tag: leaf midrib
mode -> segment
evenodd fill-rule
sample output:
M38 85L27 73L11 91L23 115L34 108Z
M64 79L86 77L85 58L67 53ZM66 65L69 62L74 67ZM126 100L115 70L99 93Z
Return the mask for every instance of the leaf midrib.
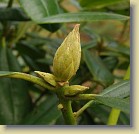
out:
M126 82L120 85L109 90L104 93L100 94L103 96L104 96L109 93L116 89L117 88L118 88L126 84L128 84L129 81L126 81Z
M40 0L41 3L43 8L44 8L46 12L46 16L49 16L49 12L48 9L47 4L44 3L44 0ZM46 1L47 3L47 0Z

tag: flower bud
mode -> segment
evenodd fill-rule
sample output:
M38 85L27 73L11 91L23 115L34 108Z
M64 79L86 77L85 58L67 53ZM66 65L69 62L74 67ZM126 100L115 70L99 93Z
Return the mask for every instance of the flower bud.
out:
M81 93L90 88L87 87L78 85L72 85L74 86L70 86L64 87L64 95L67 96L73 96Z
M53 62L53 68L54 74L56 78L57 81L62 82L68 81L73 75L75 75L77 70L78 70L80 62L81 54L80 38L79 31L79 24L77 24L72 31L73 32L70 32L61 45L58 49L55 55Z
M44 78L42 79L51 85L54 86L56 86L55 76L49 73L48 73L37 71L34 72L36 73L42 78Z

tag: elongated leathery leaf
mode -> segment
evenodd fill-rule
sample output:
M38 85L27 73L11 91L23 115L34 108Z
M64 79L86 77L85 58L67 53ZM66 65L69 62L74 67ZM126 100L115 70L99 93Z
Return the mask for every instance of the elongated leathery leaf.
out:
M108 20L127 20L130 18L127 16L121 15L112 13L98 12L79 12L77 13L63 13L58 15L54 15L49 17L45 17L41 19L36 20L38 24L39 23L59 23L74 22L80 22L78 23L85 22L97 21Z
M31 100L28 94L27 88L27 84L24 81L20 80L15 81L15 80L12 79L2 78L0 80L0 124L19 124L26 114L30 111L31 105ZM9 50L5 47L0 46L0 70L20 71L21 71L17 61L16 62L16 58L13 55L10 49Z
M104 90L102 93L99 94L106 97L116 97L121 98L128 97L130 94L130 81L128 80L124 80L122 81L112 85L105 89Z
M122 111L129 113L130 111L130 103L129 99L124 99L125 97L129 97L130 95L130 82L129 80L125 80L123 81L122 81L107 88L101 93L100 92L100 96L96 96L95 100L105 105L109 105L108 106L120 109Z
M122 111L129 113L130 111L130 101L123 99L119 98L107 97L96 97L95 101L96 99L96 101L108 106L116 108L121 110Z
M88 103L90 103L89 106L90 106L96 102L98 102L111 107L117 108L125 112L129 113L130 111L130 100L126 98L129 98L130 94L130 82L129 80L125 80L123 81L122 81L116 84L112 85L105 89L104 90L103 92L96 96L95 97L95 98L94 97L91 99L96 99L95 100L95 101L93 100Z

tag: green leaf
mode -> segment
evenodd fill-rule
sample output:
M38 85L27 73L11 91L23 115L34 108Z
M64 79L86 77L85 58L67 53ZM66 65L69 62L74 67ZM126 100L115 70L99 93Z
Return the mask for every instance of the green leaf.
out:
M118 63L118 58L115 56L110 56L105 58L104 57L103 61L107 68L111 71L113 71L116 67L116 66Z
M33 44L26 41L20 41L16 46L16 48L21 56L29 67L34 70L39 70L46 71L46 67L45 65L45 69L42 70L39 66L40 65L36 63L36 59L37 60L41 58L45 57L45 53L44 51L39 49L39 48L34 45L31 45Z
M127 20L130 18L127 16L121 15L112 13L98 12L79 12L77 13L65 13L57 15L54 15L50 17L45 17L41 19L36 20L38 24L39 23L60 23L75 22L88 22L95 21L110 20Z
M107 97L96 97L95 99L96 101L108 106L119 109L124 112L129 113L130 113L130 101L123 99L119 98Z
M29 39L26 41L21 41L16 45L16 49L18 50L21 57L22 57L26 64L32 71L35 70L40 70L46 72L50 72L50 65L52 65L53 61L53 57L56 51L56 50L61 42L61 40L57 39L53 40L53 41L48 38L39 36L38 34L34 33L27 33L27 35Z
M31 1L27 0L19 0L20 3L23 8L27 14L33 21L37 22L37 20L39 20L45 17L47 17L61 13L60 12L59 7L57 2L59 1L55 0L29 0ZM58 24L43 24L45 25L40 25L43 27L52 32L53 32L59 29L60 25Z
M104 97L104 96L107 97L116 97L121 98L128 97L130 94L130 81L128 80L124 80L122 81L112 85L105 89L104 89L102 93L99 94Z
M23 11L19 8L0 8L0 21L5 21L9 20L10 21L26 21L30 20Z
M53 125L61 115L61 111L60 110L59 111L57 107L58 103L58 100L55 95L49 95L51 96L47 96L45 101L44 101L36 107L35 108L32 112L28 114L26 118L23 120L22 124L29 125Z
M28 56L21 53L20 53L27 66L30 66L28 67L32 70L41 70L37 64L35 62L35 60L34 60Z
M82 45L81 48L84 49L90 49L97 46L97 40L94 40L90 42Z
M35 59L42 58L45 56L45 52L42 50L41 50L37 47L33 45L28 43L29 42L23 41L19 42L16 46L16 49L21 53L29 56L30 57Z
M25 116L31 109L31 99L28 93L28 88L27 83L23 82L25 81L19 80L15 81L15 80L5 78L1 78L0 81L0 123L3 124L7 125L8 124L19 124L21 121ZM11 49L8 49L5 47L0 46L0 70L20 71L21 71L20 67L16 59L13 54L12 55Z
M128 56L130 56L130 48L121 44L119 44L116 42L109 42L107 46L106 45L105 50L109 50L113 52L115 52Z
M79 0L81 6L85 8L94 9L100 8L115 4L127 1L128 2L130 1L128 0Z
M92 75L94 80L100 82L102 85L107 86L111 85L113 83L114 79L113 75L110 73L110 72L105 66L102 61L98 56L93 53L89 52L91 51L85 50L83 52L84 60L87 66L90 71L90 72Z
M128 99L123 99L126 97L130 96L130 81L128 80L124 80L120 82L109 87L105 89L104 90L103 92L99 94L101 96L96 96L95 99L96 101L105 105L119 109L122 111L127 112L125 113L129 113L130 111L130 100Z

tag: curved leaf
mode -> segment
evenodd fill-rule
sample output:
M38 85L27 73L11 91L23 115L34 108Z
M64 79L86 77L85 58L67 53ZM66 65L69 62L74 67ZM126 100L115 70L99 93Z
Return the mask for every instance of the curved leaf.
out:
M110 97L115 97L122 98L126 97L130 95L130 81L128 80L124 80L120 82L112 85L105 89L104 89L102 93L100 93L101 96Z
M60 13L59 7L57 1L58 0L19 0L20 3L23 8L27 14L33 21L38 22L35 20L43 19L41 18L52 16L50 15L55 15ZM53 32L59 29L60 25L58 24L43 24L45 25L40 25L43 27L52 32Z
M113 107L119 109L124 112L129 113L130 111L130 101L124 99L109 97L96 97L95 99L96 101L108 106Z
M0 81L0 123L3 124L19 124L24 117L31 109L31 99L28 93L27 89L28 89L27 85L28 84L21 80L14 81L16 80L14 80L5 78L1 78ZM16 59L13 55L10 49L9 50L5 47L1 47L0 45L0 70L7 70L16 71L20 71L20 67Z
M108 106L120 109L122 111L129 113L130 111L130 100L128 99L124 99L122 98L129 97L130 95L130 81L128 80L124 80L107 88L101 93L99 95L101 96L97 96L96 95L95 100L98 102Z

